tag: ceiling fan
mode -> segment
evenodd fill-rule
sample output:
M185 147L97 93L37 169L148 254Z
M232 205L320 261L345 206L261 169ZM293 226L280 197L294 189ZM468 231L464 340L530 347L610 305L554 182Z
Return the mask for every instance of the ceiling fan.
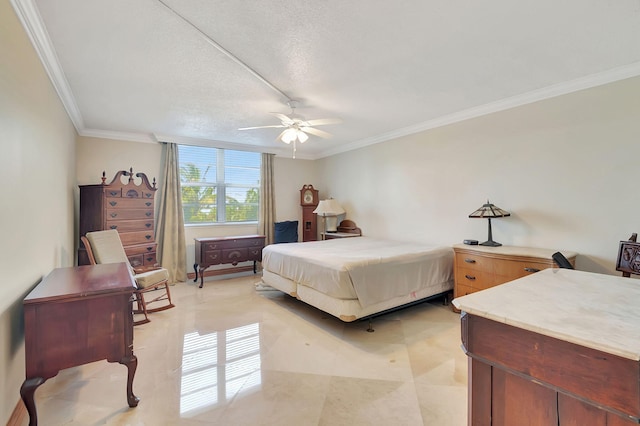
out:
M288 144L293 143L294 157L295 159L296 142L304 143L308 140L309 134L323 138L329 138L333 136L325 131L317 129L313 126L319 126L324 125L341 123L342 120L335 118L318 119L310 120L305 120L303 116L296 114L295 110L298 105L298 101L291 100L286 103L291 109L291 113L288 115L272 112L273 115L280 119L281 124L241 128L237 130L249 130L267 128L284 128L284 130L280 133L276 139Z

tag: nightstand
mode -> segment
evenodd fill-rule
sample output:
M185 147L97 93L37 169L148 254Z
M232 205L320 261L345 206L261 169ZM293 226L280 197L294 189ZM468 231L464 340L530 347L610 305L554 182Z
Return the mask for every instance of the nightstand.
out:
M553 253L559 250L524 247L508 246L490 247L475 245L457 244L453 246L454 252L454 298L466 295L514 280L547 268L558 267L552 258ZM575 266L576 252L563 251L564 256Z

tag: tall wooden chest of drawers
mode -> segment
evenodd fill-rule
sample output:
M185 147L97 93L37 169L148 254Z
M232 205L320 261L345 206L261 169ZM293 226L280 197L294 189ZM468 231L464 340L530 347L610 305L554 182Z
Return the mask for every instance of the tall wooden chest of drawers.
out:
M240 262L253 261L253 272L256 273L256 262L262 261L262 250L265 245L265 236L259 235L247 235L245 236L215 237L213 238L195 238L195 262L194 266L195 276L195 282L200 275L200 288L202 288L205 269L212 265L229 264L236 265Z
M454 298L466 295L514 280L550 267L559 267L552 258L553 253L559 250L510 246L490 247L458 244L454 247ZM563 255L575 266L576 252L562 251Z
M80 186L80 203L79 236L84 236L87 232L114 229L118 231L126 253L132 266L153 265L157 263L156 256L156 244L154 234L155 198L156 187L155 178L152 185L144 173L135 173L131 170L118 172L108 185L103 171L102 184ZM78 265L90 264L84 247L80 242L78 252Z

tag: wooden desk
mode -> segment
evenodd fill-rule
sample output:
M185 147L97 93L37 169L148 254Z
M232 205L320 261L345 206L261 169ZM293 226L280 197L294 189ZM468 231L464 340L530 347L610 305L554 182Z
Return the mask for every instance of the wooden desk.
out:
M198 281L198 273L200 276L200 288L203 287L204 272L209 266L221 264L231 264L235 266L240 262L249 261L253 261L253 269L254 275L257 271L256 266L256 262L262 260L262 250L265 244L265 236L257 235L247 235L245 236L238 236L207 238L195 238L195 262L194 266L195 276L194 282Z
M137 365L137 359L133 352L133 330L132 295L135 289L135 283L125 263L92 265L55 269L24 298L26 378L19 392L30 416L30 426L37 426L37 414L34 399L35 390L48 379L57 375L60 370L104 359L125 365L128 369L126 393L128 405L135 408L140 400L133 394L132 385Z

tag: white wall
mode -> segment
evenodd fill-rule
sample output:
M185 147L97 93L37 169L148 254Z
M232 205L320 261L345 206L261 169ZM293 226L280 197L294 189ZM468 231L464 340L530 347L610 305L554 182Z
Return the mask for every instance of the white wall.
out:
M488 200L511 213L511 217L492 220L494 240L506 244L578 251L577 267L583 270L615 274L615 262L619 241L640 230L637 166L640 155L640 78L634 78L463 122L319 160L321 182L348 212L347 217L357 222L365 235L450 245L469 237L483 241L487 239L487 222L483 219L469 219L468 215Z
M25 377L24 330L22 300L31 289L54 268L72 266L74 261L73 240L73 195L75 180L75 131L22 27L8 1L0 1L0 143L2 150L0 157L0 180L3 184L0 214L0 269L3 273L0 288L0 423L5 425L20 398L19 389Z
M110 182L117 171L133 167L134 172L144 172L151 181L155 177L158 182L158 188L162 183L162 148L161 144L124 141L97 138L79 137L77 147L77 165L78 185L101 183L102 170L106 170L107 182ZM318 179L316 163L312 161L276 157L275 162L276 220L299 220L301 213L299 202L299 191L305 183L315 183ZM187 225L185 231L187 254L187 272L193 272L193 264L195 260L195 247L194 238L257 234L257 224L240 225L234 224L221 224L217 225Z

